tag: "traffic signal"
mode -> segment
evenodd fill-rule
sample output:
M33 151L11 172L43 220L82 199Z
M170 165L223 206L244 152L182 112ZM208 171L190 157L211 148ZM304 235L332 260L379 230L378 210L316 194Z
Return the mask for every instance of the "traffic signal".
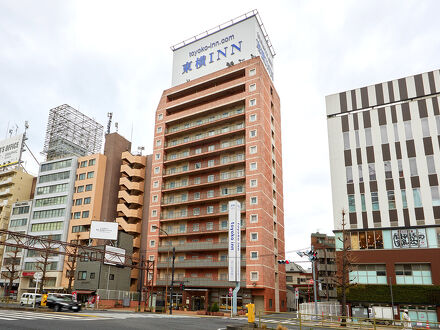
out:
M185 290L185 286L183 282L181 282L179 287L180 287L181 290Z
M278 263L281 264L288 264L291 262L288 260L278 260Z

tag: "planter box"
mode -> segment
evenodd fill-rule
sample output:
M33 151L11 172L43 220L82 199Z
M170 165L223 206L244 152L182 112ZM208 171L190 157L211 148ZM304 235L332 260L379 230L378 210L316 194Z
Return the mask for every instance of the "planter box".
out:
M211 315L216 316L224 316L224 313L222 312L211 312Z
M207 315L207 312L203 310L201 311L197 311L196 314L199 315Z

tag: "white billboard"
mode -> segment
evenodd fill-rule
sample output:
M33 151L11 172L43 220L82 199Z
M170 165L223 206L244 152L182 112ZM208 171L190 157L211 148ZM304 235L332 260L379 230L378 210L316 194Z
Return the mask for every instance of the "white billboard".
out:
M3 167L19 163L21 157L23 138L24 134L19 134L9 138L0 142L0 167Z
M241 231L240 227L241 217L241 204L237 200L233 201L229 201L228 205L229 217L229 224L228 229L229 235L228 254L229 266L228 264L229 281L236 282L240 281L241 254Z
M107 245L105 246L104 263L107 264L112 265L121 264L125 263L125 253L126 253L125 249L120 248Z
M90 239L100 239L113 240L117 240L118 230L118 223L114 222L96 221L91 221L90 235Z
M252 16L237 20L237 22L231 21L229 25L203 37L191 42L184 42L173 47L173 58L172 87L225 68L230 65L235 64L259 56L264 64L269 75L273 81L273 59L274 53L269 40L258 19L258 14L253 14Z

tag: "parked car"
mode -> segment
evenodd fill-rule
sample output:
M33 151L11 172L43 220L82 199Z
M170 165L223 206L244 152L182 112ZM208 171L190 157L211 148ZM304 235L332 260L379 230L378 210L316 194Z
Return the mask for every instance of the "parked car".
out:
M81 309L81 304L77 303L77 302L72 300L72 297L71 297L67 295L60 295L50 294L52 295L48 295L46 306L52 309L56 312L58 312L64 310L71 310L69 311L79 312Z
M23 293L20 299L20 305L33 305L34 301L34 299L37 306L41 300L41 294L29 293Z

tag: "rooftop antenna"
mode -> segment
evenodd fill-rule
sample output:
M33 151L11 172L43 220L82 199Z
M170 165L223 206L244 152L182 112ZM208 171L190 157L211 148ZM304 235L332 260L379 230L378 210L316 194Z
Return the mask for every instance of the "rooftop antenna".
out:
M111 125L113 113L112 112L108 112L107 115L108 119L107 128L107 133L105 134L110 134Z
M114 126L115 124L116 134L118 131L118 122L115 122Z
M138 151L138 155L142 156L143 150L145 150L145 147L143 146L139 146L137 147Z

